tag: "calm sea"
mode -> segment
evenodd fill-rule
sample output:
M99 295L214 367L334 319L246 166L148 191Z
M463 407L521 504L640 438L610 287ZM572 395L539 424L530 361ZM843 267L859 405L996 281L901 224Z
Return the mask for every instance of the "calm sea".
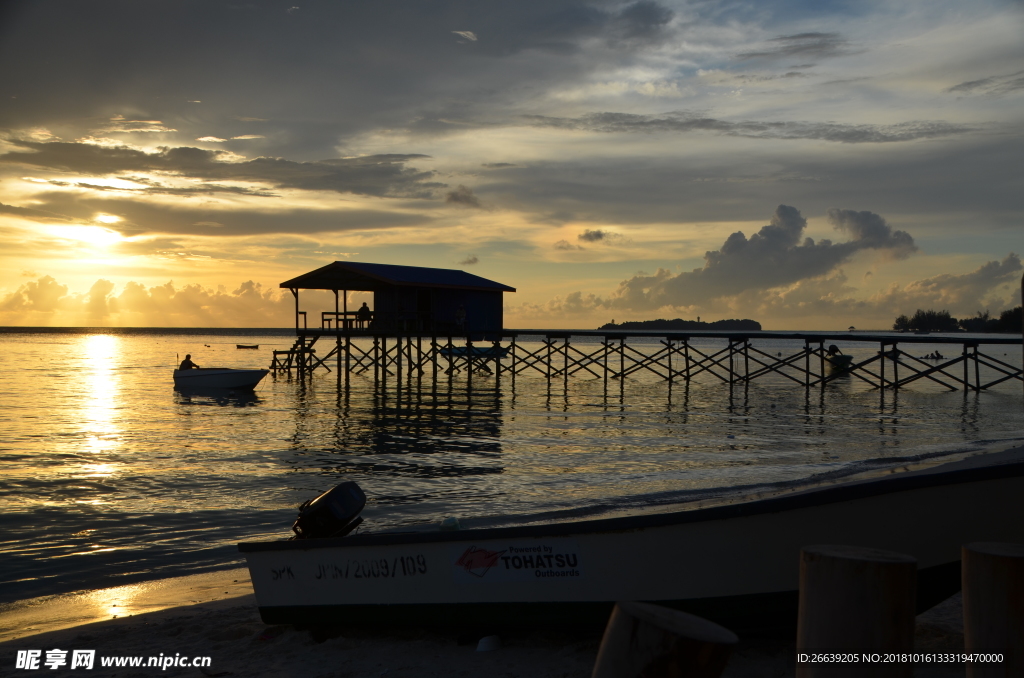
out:
M574 378L549 384L540 374L512 380L474 377L470 388L463 374L433 385L429 378L402 391L381 393L369 379L353 376L349 390L340 392L334 375L322 372L306 383L269 376L251 397L185 396L172 390L171 369L188 352L202 366L267 367L272 350L289 346L289 336L250 332L96 333L0 333L0 602L238 565L237 541L287 537L297 504L345 480L358 481L369 497L363 529L377 530L456 517L468 524L498 524L515 519L569 519L709 497L735 487L772 488L905 463L909 460L999 449L1024 440L1021 383L1013 380L979 394L947 391L926 381L897 393L880 394L854 378L809 391L780 377L732 389L709 378L671 387L650 374L605 387L603 380ZM991 348L1001 360L1020 366L1020 346ZM782 341L761 341L764 351L794 352L798 346ZM840 344L854 356L875 353L876 345ZM953 347L920 344L913 352L950 351ZM260 344L259 350L236 350L235 343Z

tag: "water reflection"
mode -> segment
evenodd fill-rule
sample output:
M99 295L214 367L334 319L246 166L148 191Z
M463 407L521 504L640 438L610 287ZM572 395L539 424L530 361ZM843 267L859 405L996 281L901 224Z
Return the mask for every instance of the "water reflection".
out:
M175 404L186 406L194 406L247 407L259 404L262 400L255 392L225 389L203 389L178 387L174 389Z
M81 423L86 432L88 452L95 453L112 452L119 446L120 430L117 424L117 413L120 408L120 378L117 368L119 364L119 338L111 335L90 335L84 339L83 365L80 373L85 382L85 400L81 414Z
M252 354L235 350L236 338L205 336L0 336L9 369L0 371L0 427L4 432L0 519L0 597L78 589L123 576L161 576L220 566L237 557L234 541L286 535L297 504L343 480L356 480L367 492L366 526L375 529L435 521L447 515L470 519L547 514L571 518L645 504L681 501L723 487L795 482L820 474L843 474L883 457L884 462L965 449L986 449L1024 436L1020 383L1007 382L982 393L945 393L941 386L920 380L905 390L878 392L860 379L842 379L812 390L779 375L730 387L709 374L671 385L643 372L624 380L523 374L514 378L438 374L389 379L386 390L374 386L372 371L339 382L335 373L303 381L279 376L264 380L258 392L174 392L169 378L175 355L205 344L203 362L251 368ZM292 339L246 336L240 342L289 346Z
M501 392L493 389L474 390L469 384L438 388L407 387L398 393L374 387L370 399L360 399L354 407L347 394L337 396L331 416L318 407L308 387L300 396L301 407L296 408L296 429L291 441L292 453L289 463L296 472L304 471L339 479L357 475L362 478L432 479L500 474L504 472L501 437L503 408Z

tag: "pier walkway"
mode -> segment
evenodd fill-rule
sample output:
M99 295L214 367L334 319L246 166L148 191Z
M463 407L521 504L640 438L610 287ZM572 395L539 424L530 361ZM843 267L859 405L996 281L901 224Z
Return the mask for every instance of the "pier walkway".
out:
M373 375L374 381L402 380L415 376L436 379L459 374L515 378L525 374L538 374L550 380L579 377L617 381L641 374L652 374L670 383L685 382L704 374L727 385L743 384L775 374L805 388L821 387L838 378L862 380L873 388L897 390L924 379L952 390L981 391L1010 380L1024 381L1023 370L993 355L995 347L1021 346L1022 338L1012 335L980 335L843 332L706 332L507 329L441 336L332 327L313 328L296 328L297 339L291 350L275 351L270 370L306 376L321 368L337 372L340 381L352 374ZM854 358L829 350L834 344L851 342L877 347L874 352ZM921 344L949 346L950 356L924 357L908 352L907 348ZM799 349L769 350L765 345L769 339L796 342Z

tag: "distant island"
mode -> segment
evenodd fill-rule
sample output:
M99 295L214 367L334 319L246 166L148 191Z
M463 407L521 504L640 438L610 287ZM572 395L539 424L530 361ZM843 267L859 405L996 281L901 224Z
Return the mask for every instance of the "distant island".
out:
M699 320L684 320L679 318L672 320L663 319L640 321L628 321L620 323L611 322L601 326L599 330L698 330L721 331L761 331L762 327L759 322L748 319L730 319L705 322Z

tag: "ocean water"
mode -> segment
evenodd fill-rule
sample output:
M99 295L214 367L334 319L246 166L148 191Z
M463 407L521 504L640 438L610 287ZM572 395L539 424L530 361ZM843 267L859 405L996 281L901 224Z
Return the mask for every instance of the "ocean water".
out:
M851 377L810 391L779 376L732 388L705 375L684 387L643 373L622 383L577 377L549 382L538 374L507 378L453 376L433 383L429 375L383 391L363 376L352 376L349 389L339 389L335 374L321 372L308 381L270 376L249 396L183 395L172 390L171 370L187 352L202 366L267 367L272 349L290 346L289 336L249 332L97 333L0 333L0 602L239 565L236 542L287 537L297 504L345 480L356 480L369 496L362 529L375 530L433 523L451 515L470 525L504 524L511 520L567 520L704 499L739 488L772 489L902 465L910 461L1001 449L1024 441L1024 400L1020 381L1008 381L982 393L951 392L924 380L896 393L882 393ZM1010 365L1021 365L1020 345L984 349ZM767 352L795 353L796 342L762 340L755 344ZM845 353L867 357L877 345L840 343ZM912 352L953 351L952 345L917 345ZM235 343L260 344L258 351L236 350ZM694 342L717 350L724 340ZM638 348L656 350L654 341Z

